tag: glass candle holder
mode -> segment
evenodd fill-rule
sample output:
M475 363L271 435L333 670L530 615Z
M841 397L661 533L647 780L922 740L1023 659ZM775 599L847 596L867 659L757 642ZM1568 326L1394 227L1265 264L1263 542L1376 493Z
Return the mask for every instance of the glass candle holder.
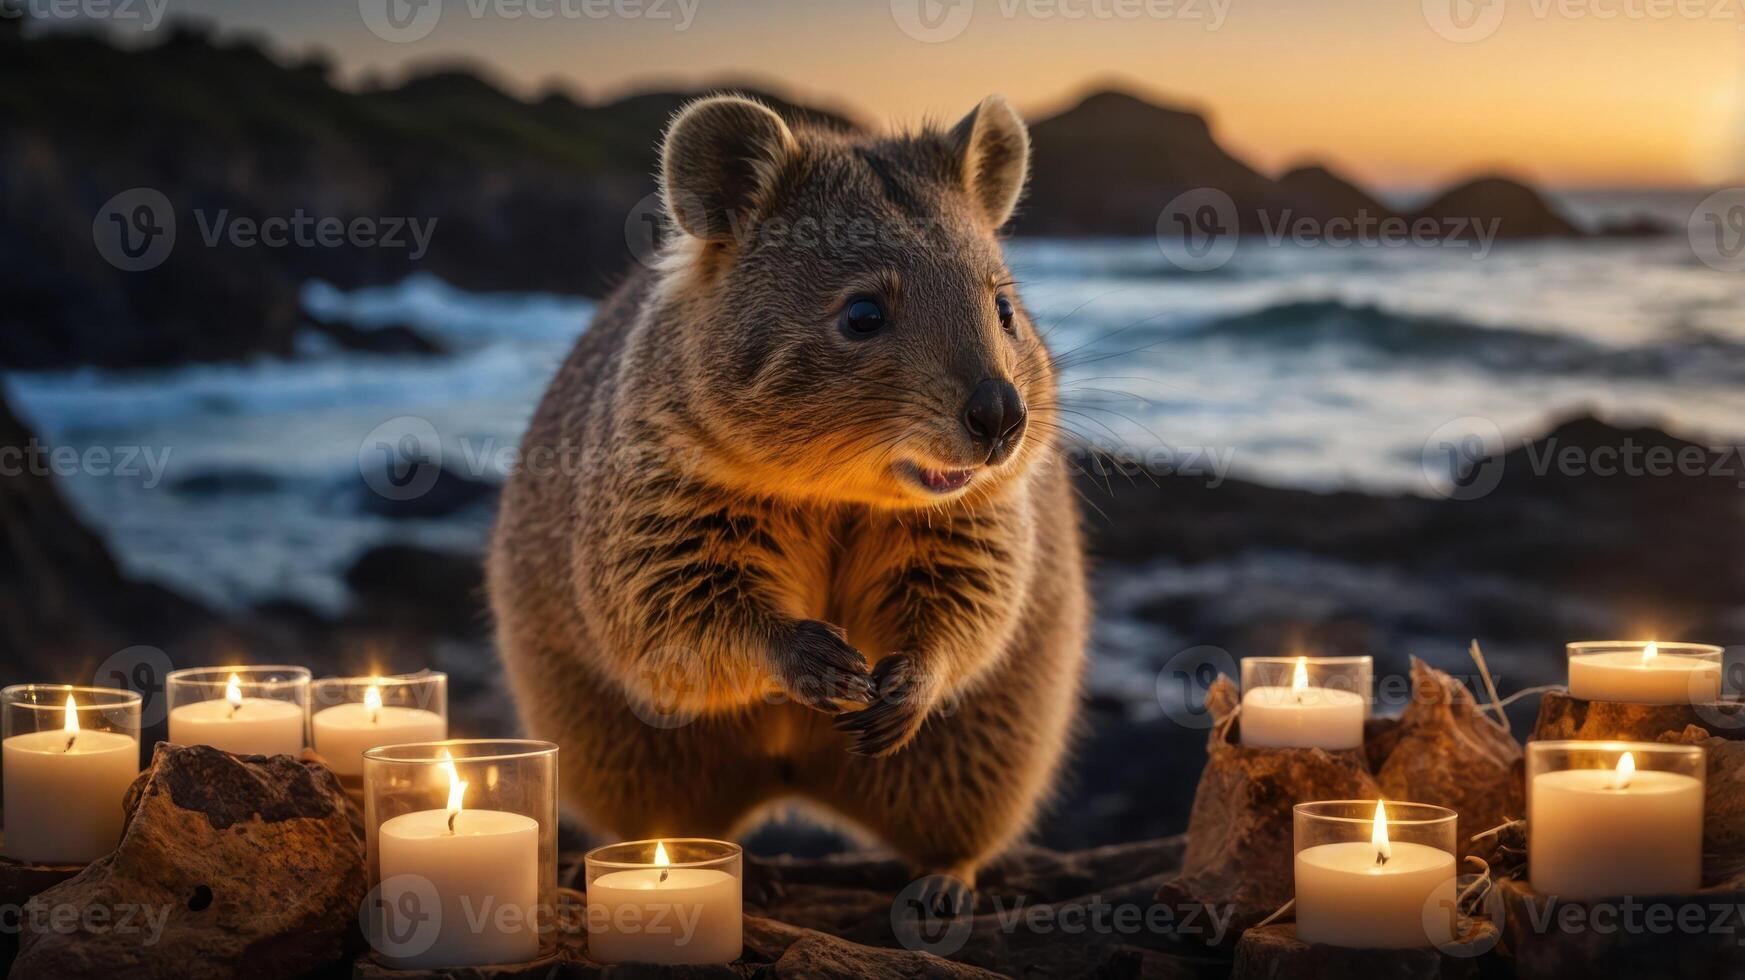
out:
M1723 648L1707 644L1612 640L1568 643L1568 690L1571 697L1587 700L1618 701L1645 704L1697 704L1718 701L1721 697Z
M1691 893L1701 886L1706 763L1702 746L1618 741L1533 741L1526 745L1526 780L1530 882L1535 891L1574 900L1621 896Z
M606 964L635 962L674 965L728 964L740 958L743 946L743 850L735 843L697 838L674 838L613 844L590 851L585 857L589 959Z
M226 668L196 668L171 671L166 679L169 742L184 745L205 745L240 755L299 754L305 745L311 671L297 666L267 665Z
M114 850L123 830L123 798L140 770L139 736L142 699L139 693L115 688L60 685L16 685L0 690L0 710L3 714L3 775L5 854L18 860L40 864L89 862Z
M377 746L446 740L448 736L446 673L426 671L414 674L370 677L325 678L315 681L311 688L311 746L348 785L361 785L364 751Z
M1335 750L1361 747L1364 722L1368 714L1372 685L1372 657L1351 657L1251 657L1241 660L1243 698L1239 724L1242 745L1262 747L1299 747Z
M373 958L393 968L440 969L530 962L552 949L552 920L557 894L557 745L529 740L450 740L374 747L363 752L363 779L371 898L366 917Z
M1408 948L1446 945L1454 939L1457 927L1456 884L1457 812L1429 804L1369 800L1307 802L1294 806L1294 859L1296 931L1301 941L1356 948Z

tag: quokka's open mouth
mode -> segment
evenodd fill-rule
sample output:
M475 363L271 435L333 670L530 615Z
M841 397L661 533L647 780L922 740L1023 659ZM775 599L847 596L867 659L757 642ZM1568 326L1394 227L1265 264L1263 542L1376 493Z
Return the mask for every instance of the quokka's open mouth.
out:
M976 468L944 469L925 467L912 463L902 463L898 468L901 473L912 482L932 493L947 494L961 490L969 484L977 472Z

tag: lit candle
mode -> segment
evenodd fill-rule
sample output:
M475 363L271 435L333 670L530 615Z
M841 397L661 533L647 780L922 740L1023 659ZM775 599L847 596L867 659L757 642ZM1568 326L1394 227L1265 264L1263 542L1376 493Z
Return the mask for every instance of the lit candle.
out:
M1369 839L1316 844L1297 851L1294 864L1296 932L1301 941L1357 948L1411 948L1445 943L1453 939L1445 923L1455 901L1455 857L1451 852L1425 844L1390 840L1385 806L1377 801Z
M316 712L312 719L314 748L337 774L358 777L363 771L363 751L380 745L444 740L447 736L446 719L439 713L422 708L384 704L379 680L365 688L363 701L335 705Z
M169 714L169 742L185 745L205 745L241 755L298 754L304 746L305 710L301 704L278 699L242 696L240 676L232 672L227 682L224 699L214 698L173 707Z
M1704 789L1701 778L1679 772L1638 769L1634 751L1624 751L1613 768L1579 768L1538 772L1528 783L1529 864L1531 884L1536 892L1577 900L1632 895L1690 893L1700 888ZM1655 752L1654 746L1637 750Z
M400 911L416 907L421 895L434 894L440 904L440 928L429 948L392 959L397 968L435 969L526 962L539 958L539 938L536 918L539 882L539 824L532 817L503 811L462 809L468 784L460 779L452 758L441 767L449 779L447 807L403 814L384 821L378 829L380 897L387 908ZM428 916L434 910L417 910Z
M728 964L740 958L743 945L742 887L738 876L717 868L672 866L663 842L656 843L651 866L611 871L592 878L587 885L589 944L589 957L599 963L649 963L669 965Z
M123 821L122 799L139 770L139 750L136 738L117 732L80 729L75 698L70 693L65 701L63 725L59 730L27 732L3 740L5 851L11 857L39 863L86 863L114 850L121 836Z
M1690 644L1635 643L1607 641L1569 644L1568 687L1570 696L1586 700L1618 701L1645 704L1684 704L1714 702L1720 699L1722 666L1719 648Z
M1335 750L1357 748L1362 746L1366 699L1357 692L1309 685L1307 657L1298 657L1289 687L1261 686L1244 690L1239 720L1242 745L1263 747L1299 747Z

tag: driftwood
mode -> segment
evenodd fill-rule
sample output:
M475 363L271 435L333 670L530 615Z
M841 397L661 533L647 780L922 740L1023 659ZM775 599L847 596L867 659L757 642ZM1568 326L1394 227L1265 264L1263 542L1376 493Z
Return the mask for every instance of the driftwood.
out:
M1208 761L1200 779L1190 817L1182 874L1159 889L1158 900L1178 906L1195 904L1235 910L1230 940L1243 928L1256 924L1291 899L1293 892L1293 805L1302 802L1331 799L1369 799L1381 797L1381 789L1370 773L1362 752L1244 747L1234 740L1230 718L1239 702L1234 683L1221 676L1208 692L1206 704L1216 720L1208 746Z
M1387 798L1444 806L1459 813L1458 833L1462 852L1488 857L1496 851L1492 838L1468 843L1471 836L1525 814L1522 780L1522 750L1511 734L1489 718L1463 684L1414 657L1411 663L1413 696L1391 735L1388 753L1376 776Z
M1681 732L1691 725L1701 728L1713 736L1726 739L1745 739L1745 702L1727 701L1695 705L1654 705L1577 699L1560 690L1543 694L1532 740L1621 740L1654 741L1665 732Z
M238 757L207 747L160 744L148 768L126 794L127 821L119 849L33 899L42 915L27 915L12 977L103 978L120 975L146 978L289 977L325 967L347 956L365 886L363 845L354 832L343 793L328 768L286 756Z
M1464 980L1481 976L1479 955L1449 955L1433 949L1351 949L1299 941L1292 923L1266 925L1246 931L1237 946L1231 980L1274 980L1279 977L1294 980L1344 980L1355 976L1370 980ZM1463 941L1461 952L1487 950L1494 946L1495 927L1480 921Z

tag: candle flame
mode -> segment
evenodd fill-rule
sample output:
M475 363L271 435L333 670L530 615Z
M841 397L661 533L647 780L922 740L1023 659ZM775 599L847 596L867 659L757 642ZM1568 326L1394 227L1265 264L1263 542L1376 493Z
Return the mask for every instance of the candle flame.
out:
M1301 703L1304 691L1308 686L1308 679L1306 667L1306 657L1298 657L1295 667L1292 682L1292 691L1296 702Z
M1644 648L1642 658L1644 666L1650 666L1658 653L1657 648L1657 643L1650 641Z
M64 751L70 752L74 745L80 729L77 717L75 699L70 693L65 703L65 718L63 730L67 737L66 747Z
M1629 786L1636 769L1632 753L1627 751L1622 754L1618 762L1611 788L1620 790L1625 789Z
M225 696L230 706L230 716L233 717L242 704L242 696L239 676L233 672L228 679Z
M654 857L654 865L661 869L659 881L664 882L668 879L670 860L662 842L658 841Z
M450 835L454 832L455 821L463 806L464 796L469 784L460 778L451 755L445 748L443 753L444 759L443 765L449 780L449 791L447 805L447 824Z
M1372 843L1376 849L1377 855L1376 865L1384 865L1391 857L1391 848L1387 831L1387 818L1383 802L1378 800L1374 816L1372 834Z
M363 702L371 723L375 725L379 720L379 715L383 704L379 684L374 682L365 690Z

